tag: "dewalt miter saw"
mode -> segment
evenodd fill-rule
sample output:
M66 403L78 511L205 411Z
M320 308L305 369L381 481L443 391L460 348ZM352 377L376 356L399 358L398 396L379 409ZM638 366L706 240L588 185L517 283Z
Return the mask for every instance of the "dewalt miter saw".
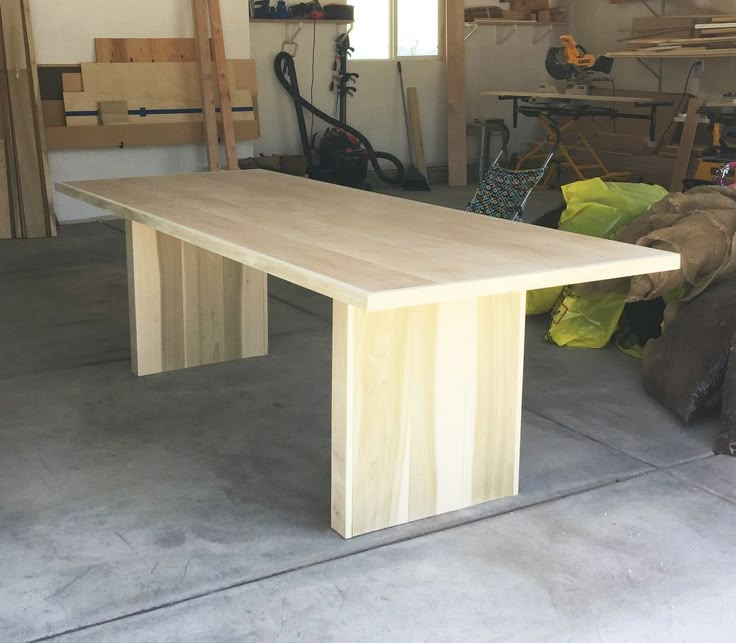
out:
M564 46L549 48L546 59L546 70L553 79L568 81L566 92L576 94L589 94L595 73L609 74L613 66L613 59L605 56L597 57L589 53L570 35L563 35L560 39Z

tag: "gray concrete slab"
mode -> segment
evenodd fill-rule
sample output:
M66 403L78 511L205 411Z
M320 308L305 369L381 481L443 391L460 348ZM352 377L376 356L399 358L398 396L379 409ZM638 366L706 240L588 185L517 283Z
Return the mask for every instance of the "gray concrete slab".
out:
M115 220L102 225L97 223L63 226L57 240L40 240L0 243L0 275L3 305L0 309L0 325L3 337L11 340L0 342L0 378L130 359L128 303L124 235L120 233L122 224ZM270 337L325 327L331 318L331 300L274 279L269 284L272 295L269 306Z
M687 427L645 393L641 383L641 363L613 347L599 350L561 348L545 342L544 336L549 326L549 318L541 316L529 319L527 326L526 362L524 388L524 405L539 414L656 466L667 466L712 454L719 428L717 418L708 418Z
M724 498L736 503L736 458L721 455L689 463L671 469L672 474L683 480Z
M135 379L124 362L0 380L4 411L0 419L0 487L3 491L0 506L0 641L26 640L176 600L490 516L647 471L646 465L529 413L524 418L521 495L344 542L330 527L330 335L323 330L275 336L270 357Z
M736 572L728 563L736 530L736 506L693 488L663 473L654 474L518 512L291 573L64 637L63 643L122 641L477 641L552 642L693 641L733 641L733 603L736 598Z

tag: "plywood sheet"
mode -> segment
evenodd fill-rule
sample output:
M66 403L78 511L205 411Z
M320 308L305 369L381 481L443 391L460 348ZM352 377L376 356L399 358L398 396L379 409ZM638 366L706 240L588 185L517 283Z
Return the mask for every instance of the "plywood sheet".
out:
M201 96L187 97L179 99L161 98L149 93L122 95L118 93L109 93L101 94L86 92L64 94L64 101L67 126L96 125L99 121L99 104L103 102L119 102L123 96L128 104L129 125L179 122L198 122L203 120ZM238 90L233 92L234 110L233 118L237 121L255 121L255 116L252 97L249 90Z
M203 248L333 298L371 311L528 290L538 288L678 269L679 255L526 225L259 170L244 172L225 172L66 183L57 184L60 191Z
M204 122L183 122L148 124L140 124L133 127L129 125L118 125L102 126L96 125L73 127L64 126L63 102L61 108L61 123L51 124L46 130L49 149L99 149L119 147L198 144L204 141ZM257 139L259 135L258 121L236 121L235 126L236 139L240 141ZM58 117L58 107L45 103L61 103L61 101L44 101L45 111Z
M193 62L197 61L194 39L188 38L95 38L95 44L96 62L101 63L164 62Z
M179 121L183 122L202 120L202 113L148 113L163 110L202 110L201 87L197 63L126 63L114 64L86 63L80 68L85 92L64 92L64 99L68 126L94 125L98 121L97 106L100 101L126 100L131 111L146 108L141 114L147 114L136 119L135 114L130 114L132 124L142 122L144 118L150 123ZM251 120L255 118L252 95L249 89L239 89L232 92L236 120ZM235 65L231 60L228 70L232 86L237 87Z
M0 140L0 239L12 238L12 214L10 206L10 198L9 187L7 177L6 149L4 140Z

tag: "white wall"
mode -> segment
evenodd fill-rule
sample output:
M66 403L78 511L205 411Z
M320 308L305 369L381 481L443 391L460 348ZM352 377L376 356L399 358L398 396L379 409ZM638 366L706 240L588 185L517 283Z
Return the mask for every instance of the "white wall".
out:
M349 71L360 74L357 95L348 101L348 123L367 136L377 150L390 151L405 160L408 154L396 63L392 61L349 61ZM251 52L257 63L261 128L261 139L255 143L256 153L302 153L293 103L274 75L273 62L288 32L284 25L255 23L251 27ZM418 87L423 118L427 156L429 163L442 163L446 156L446 140L444 73L444 62L437 60L407 61L403 66L406 84ZM297 40L299 48L295 58L301 93L309 100L312 81L312 49L315 32L314 105L332 115L335 107L335 94L328 92L334 58L334 39L343 28L306 22ZM328 125L315 118L315 132L322 132ZM307 114L309 128L312 118ZM295 25L288 25L292 32Z
M30 0L37 64L73 64L94 61L94 37L193 37L191 0L127 0L120 2L77 0ZM151 147L107 150L74 150L49 152L49 160L52 180L90 179L194 171L206 168L206 154L204 146ZM250 58L249 24L246 0L221 0L227 55L233 58ZM56 214L61 221L92 218L100 215L100 211L57 193L55 197ZM239 154L246 156L252 154L252 143L239 143Z
M540 28L520 27L506 43L500 45L496 42L506 35L508 28L483 27L467 41L467 83L468 119L489 117L510 117L511 105L480 95L482 89L531 89L545 80L544 57L555 36ZM360 74L357 96L348 103L348 123L365 134L376 149L390 152L408 162L408 151L396 65L393 61L350 61L349 70ZM256 153L300 153L301 149L292 102L274 77L273 60L288 32L284 25L253 23L251 27L251 54L257 60L262 137L255 144ZM426 156L430 166L447 166L447 142L445 65L443 60L405 60L403 66L406 85L417 86L420 100ZM334 107L334 95L328 92L337 27L319 24L316 28L314 104L331 114ZM299 48L296 60L302 94L309 97L314 25L307 22L298 38ZM521 150L536 131L536 123L522 121L521 127L513 132L512 147ZM478 151L478 143L472 139L469 143L469 160L476 160ZM485 6L495 0L467 0L467 6ZM316 120L315 131L321 131L327 126ZM532 44L535 37L541 38L537 44Z

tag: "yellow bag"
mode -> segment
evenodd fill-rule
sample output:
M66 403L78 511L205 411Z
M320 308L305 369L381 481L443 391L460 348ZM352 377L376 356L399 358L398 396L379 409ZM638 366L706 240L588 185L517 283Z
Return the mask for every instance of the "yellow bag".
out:
M548 313L553 307L563 292L564 287L561 286L534 290L527 292L526 309L526 315L530 316Z
M567 206L561 217L559 228L564 231L578 233L601 238L611 238L622 228L645 214L653 204L665 198L668 193L663 187L643 184L605 183L600 177L567 185L562 188ZM594 297L582 297L576 294L573 287L567 287L552 311L552 323L546 339L560 346L592 348L602 348L609 343L617 327L625 306L625 294L611 293Z
M567 207L561 216L559 229L565 231L579 233L600 238L611 238L622 228L645 214L652 205L666 197L669 192L660 186L654 185L626 183L607 183L598 178L573 183L562 187Z
M592 297L582 297L576 294L573 287L566 287L552 315L552 322L547 335L547 340L560 346L584 348L601 348L607 345L616 329L625 305L625 294L615 293Z

